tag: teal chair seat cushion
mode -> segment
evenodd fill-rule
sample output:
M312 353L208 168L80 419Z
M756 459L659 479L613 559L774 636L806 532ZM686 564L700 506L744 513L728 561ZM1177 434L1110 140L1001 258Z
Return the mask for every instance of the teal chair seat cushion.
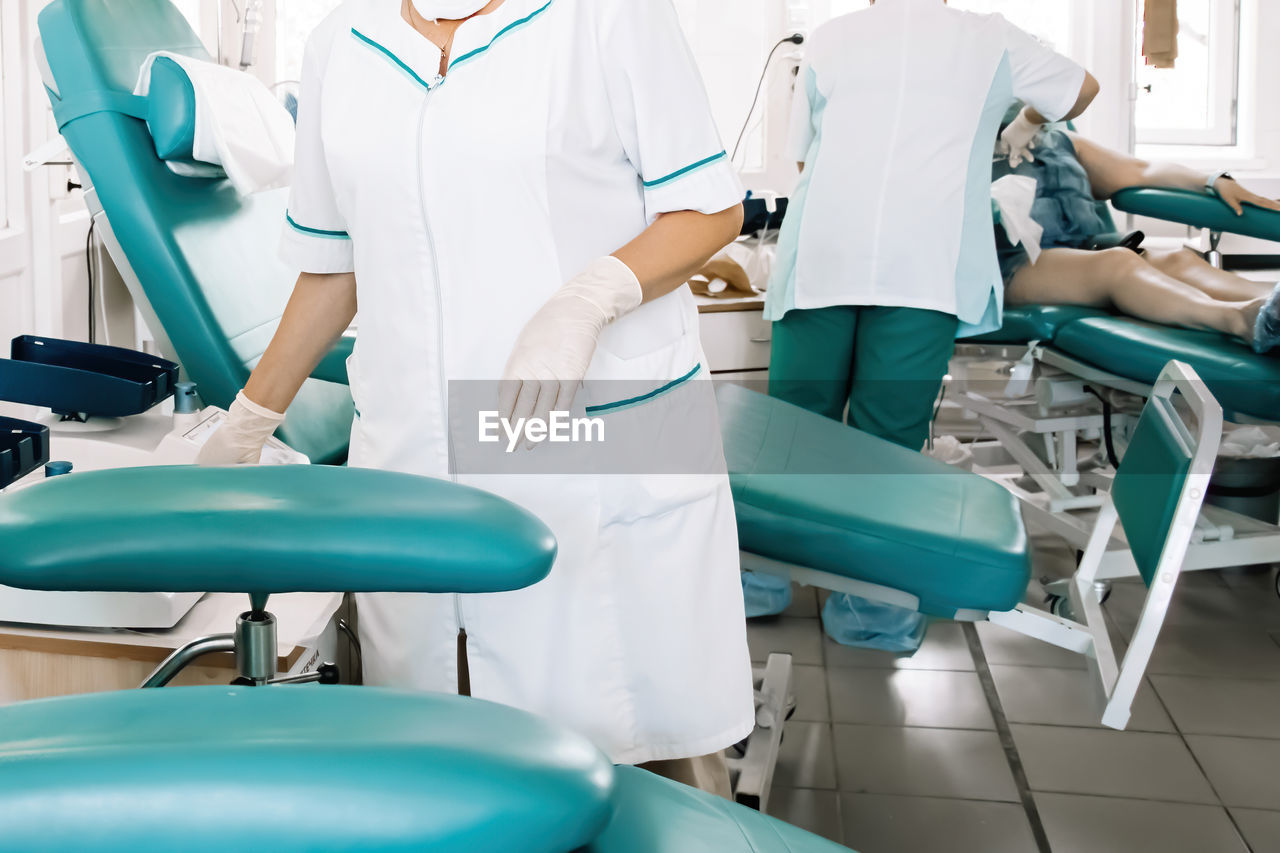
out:
M1245 204L1243 215L1238 215L1215 194L1200 190L1140 187L1131 187L1117 192L1111 201L1116 208L1125 212L1157 218L1215 231L1245 235L1261 239L1280 241L1280 212L1263 209Z
M310 466L243 466L223 468L181 467L132 468L67 474L0 497L0 584L31 589L78 591L198 592L492 592L522 588L543 579L549 571L557 548L551 532L530 513L495 495L448 481L375 470Z
M919 597L922 612L951 617L957 609L1008 611L1020 601L1030 577L1027 538L1015 498L999 485L787 403L726 383L717 392L742 549L765 557L904 591Z
M1164 365L1171 359L1178 359L1192 366L1225 410L1263 420L1280 421L1280 357L1256 354L1242 343L1219 333L1162 326L1122 317L1098 317L1079 320L1062 328L1054 340L1053 347L1083 362L1119 376L1146 384L1154 383Z
M1108 316L1106 312L1087 307L1058 305L1040 306L1017 306L1007 307L1004 312L1002 327L996 331L966 339L972 342L1004 344L1024 344L1034 341L1049 343L1053 341L1060 329L1070 322L1083 318Z
M0 709L0 845L11 851L223 851L249 849L279 853L335 851L564 851L576 849L598 835L610 817L613 771L604 756L589 743L520 710L463 697L342 686L250 688L207 687L128 691L28 702Z
M847 848L750 809L633 767L618 767L615 773L615 813L606 831L586 849L586 853L660 853L680 851L714 851L718 853L849 853Z

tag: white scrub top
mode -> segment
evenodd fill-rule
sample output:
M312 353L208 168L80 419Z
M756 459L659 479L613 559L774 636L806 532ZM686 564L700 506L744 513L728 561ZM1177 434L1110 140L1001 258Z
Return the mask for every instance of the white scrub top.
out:
M1004 292L997 264L989 196L993 151L1001 118L1015 99L1028 103L1052 121L1067 115L1077 99L1086 72L1079 65L1056 53L998 15L982 15L948 8L942 0L878 0L873 7L834 19L813 32L796 86L790 142L792 158L806 164L792 198L779 242L778 259L767 294L766 317L776 321L792 308L808 309L842 305L870 305L930 309L958 316L961 336L999 328Z
M491 14L468 20L455 33L449 74L438 80L439 51L401 18L399 0L348 0L315 31L306 49L297 130L296 174L282 244L282 256L305 272L356 272L360 334L348 369L357 412L349 464L457 479L497 492L527 507L553 530L560 550L550 578L527 590L493 595L365 595L358 601L366 683L454 692L457 684L456 637L466 629L471 694L536 712L590 735L617 763L709 754L749 734L754 714L733 508L716 426L704 444L719 461L719 474L670 478L643 475L483 477L450 472L450 382L499 379L517 335L538 307L591 261L626 244L664 211L725 211L744 196L710 115L706 95L669 0L509 0ZM624 379L661 399L683 383L707 383L694 299L686 287L642 306L605 329L587 379ZM587 399L608 418L643 418L644 404Z

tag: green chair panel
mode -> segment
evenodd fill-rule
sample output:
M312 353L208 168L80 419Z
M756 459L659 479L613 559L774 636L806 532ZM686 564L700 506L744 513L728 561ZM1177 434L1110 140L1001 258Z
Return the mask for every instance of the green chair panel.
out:
M1167 402L1154 400L1145 407L1113 482L1111 495L1140 574L1149 586L1152 582L1175 515L1179 499L1190 469L1191 455L1186 446L1180 441L1163 409Z
M88 176L115 235L189 379L197 383L204 402L227 408L262 354L280 318L298 273L276 258L276 238L284 220L288 190L274 190L241 198L227 180L184 177L174 174L157 155L145 121L118 112L102 111L81 115L60 130ZM38 15L39 33L59 94L48 93L56 109L102 94L117 96L131 92L141 63L154 50L168 50L201 59L211 58L180 12L167 0L52 0ZM353 412L348 388L311 379L299 394L278 436L316 462L340 462L345 458Z
M493 592L524 588L546 577L557 548L552 534L534 515L490 493L442 480L374 470L313 466L243 466L219 468L184 467L131 468L67 474L0 497L0 584L41 590L155 592Z
M1193 368L1226 411L1269 421L1280 421L1280 358L1270 354L1259 355L1239 341L1219 333L1162 326L1122 317L1085 318L1064 326L1053 341L1055 348L1081 361L1122 377L1153 385L1167 361L1178 359Z
M717 853L849 853L849 849L748 808L671 781L634 767L617 767L615 773L615 813L606 831L585 849L584 853L663 853L681 851L713 851Z
M292 853L335 851L562 852L577 849L598 835L610 817L613 771L604 756L588 742L523 711L464 697L347 686L295 686L258 688L195 687L103 693L22 703L0 709L0 846L12 851L55 851L223 853L239 849Z
M716 389L742 549L762 556L908 592L920 598L922 612L951 617L958 608L1001 612L1017 605L1025 591L1030 571L1027 538L1016 499L1000 485L787 403L726 382Z
M1246 204L1242 215L1238 215L1215 194L1206 191L1166 188L1132 187L1117 192L1110 201L1117 209L1130 213L1162 219L1221 232L1239 234L1267 240L1280 241L1280 212L1263 209Z

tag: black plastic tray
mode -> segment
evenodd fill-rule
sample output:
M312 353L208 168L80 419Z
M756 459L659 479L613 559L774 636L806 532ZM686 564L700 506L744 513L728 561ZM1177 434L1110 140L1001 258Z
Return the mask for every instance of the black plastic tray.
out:
M49 461L49 432L46 426L16 419L0 417L0 488L5 488L45 464Z
M20 336L12 340L10 360L0 360L0 400L48 408L58 415L77 414L86 416L122 417L143 413L173 394L178 378L178 365L160 358L128 349L34 336Z
M788 208L788 198L782 197L776 200L776 208L774 213L769 214L766 199L748 198L743 202L744 216L743 225L741 231L741 235L754 235L761 231L768 229L780 229Z

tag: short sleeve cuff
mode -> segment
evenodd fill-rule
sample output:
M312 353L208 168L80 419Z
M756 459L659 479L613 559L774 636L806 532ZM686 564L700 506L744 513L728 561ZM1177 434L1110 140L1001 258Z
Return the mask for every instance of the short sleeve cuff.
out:
M1064 94L1058 103L1044 105L1051 109L1047 112L1040 107L1033 104L1050 122L1057 122L1070 113L1079 97L1080 91L1084 83L1086 71L1082 66L1071 62L1072 67L1069 85L1064 87Z
M354 271L354 256L352 239L345 231L322 229L300 224L288 215L282 230L278 254L284 262L302 272L321 274L348 273Z
M644 181L645 205L650 222L659 214L689 210L705 214L714 214L728 209L744 200L745 190L725 152L690 164L666 175Z

